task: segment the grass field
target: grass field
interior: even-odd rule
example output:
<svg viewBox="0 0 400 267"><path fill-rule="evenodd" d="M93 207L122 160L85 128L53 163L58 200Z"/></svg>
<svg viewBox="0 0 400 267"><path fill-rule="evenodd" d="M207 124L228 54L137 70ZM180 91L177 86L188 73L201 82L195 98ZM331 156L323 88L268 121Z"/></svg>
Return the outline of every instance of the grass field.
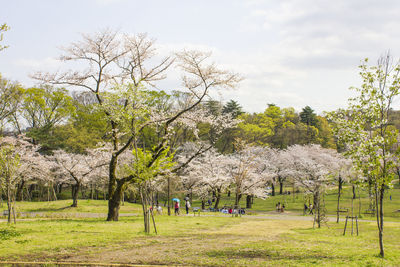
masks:
<svg viewBox="0 0 400 267"><path fill-rule="evenodd" d="M285 203L286 211L299 214L303 213L304 202L306 201L304 195L300 193L287 195L287 194L270 197L264 200L262 199L254 199L254 203L252 209L255 213L259 213L275 211L276 203ZM400 221L400 189L397 183L395 188L386 191L384 203L384 207L385 219L393 221ZM371 214L366 214L365 212L369 207L369 201L367 189L361 189L356 192L356 199L353 200L353 208L354 215L359 215L359 209L360 211L360 217L366 219L375 220L375 216ZM336 215L337 205L337 188L331 188L325 195L325 206L328 214L332 215ZM344 187L340 202L340 207L347 208L351 213L352 192L352 188L349 186ZM224 195L220 202L222 206L226 204L233 205L235 198L233 194L230 198ZM241 207L246 207L245 197L243 197L240 203ZM195 201L192 206L201 206L200 201ZM392 200L390 200L390 196L392 196ZM343 213L342 216L347 214ZM287 190L291 190L289 187ZM359 192L361 197L359 198Z"/></svg>
<svg viewBox="0 0 400 267"><path fill-rule="evenodd" d="M147 236L142 233L142 217L122 217L119 222L107 222L98 218L64 219L44 219L28 221L19 221L16 226L8 226L4 223L0 223L0 261L25 261L111 263L179 264L211 266L261 266L294 265L307 266L311 265L374 266L380 265L395 266L400 262L400 230L399 223L385 223L385 237L386 259L378 258L378 247L375 224L370 222L360 222L360 236L342 235L343 224L329 223L329 228L313 229L310 221L292 220L279 220L259 219L255 216L239 217L219 217L167 216L156 216L159 235L152 234Z"/></svg>
<svg viewBox="0 0 400 267"><path fill-rule="evenodd" d="M201 217L156 215L159 234L144 235L143 230L143 219L140 205L125 202L120 212L130 216L121 216L119 222L106 222L107 202L103 200L79 200L79 208L70 208L71 200L47 202L17 202L18 212L39 213L34 216L18 221L16 225L8 226L3 220L0 224L0 265L6 261L38 262L81 262L98 264L102 263L191 265L200 266L294 266L400 266L400 221L397 211L400 207L400 189L390 190L385 201L385 227L384 240L386 255L382 260L378 255L379 251L375 218L364 216L359 226L360 236L343 235L344 222L338 224L331 222L319 229L312 229L311 216L301 216L304 199L302 195L280 195L263 200L256 199L254 203L254 216L232 217L216 213L205 213ZM336 191L329 191L325 198L327 209L330 214L334 214L336 209ZM341 207L351 207L351 188L345 188ZM286 203L287 210L286 215L274 214L275 205L278 201ZM369 206L365 192L361 194L362 212ZM224 196L221 204L228 204L234 199ZM358 206L358 198L353 205ZM194 205L201 204L195 201ZM57 264L46 264L50 266Z"/></svg>

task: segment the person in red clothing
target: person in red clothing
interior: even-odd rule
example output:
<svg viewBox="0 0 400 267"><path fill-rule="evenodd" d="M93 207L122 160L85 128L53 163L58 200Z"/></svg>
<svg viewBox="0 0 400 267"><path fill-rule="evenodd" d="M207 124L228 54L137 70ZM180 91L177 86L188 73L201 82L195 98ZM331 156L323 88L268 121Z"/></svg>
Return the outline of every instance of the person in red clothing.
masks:
<svg viewBox="0 0 400 267"><path fill-rule="evenodd" d="M179 202L176 201L175 204L174 208L175 206L175 215L179 215Z"/></svg>

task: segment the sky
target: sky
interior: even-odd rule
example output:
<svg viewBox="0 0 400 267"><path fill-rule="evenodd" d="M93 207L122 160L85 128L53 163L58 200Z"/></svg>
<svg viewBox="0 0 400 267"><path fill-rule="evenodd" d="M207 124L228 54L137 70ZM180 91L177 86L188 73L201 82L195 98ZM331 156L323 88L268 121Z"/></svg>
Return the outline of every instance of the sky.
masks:
<svg viewBox="0 0 400 267"><path fill-rule="evenodd" d="M56 58L63 52L59 49L79 40L82 33L94 33L106 28L129 34L146 33L155 40L162 53L177 51L184 49L197 49L213 52L212 59L222 67L239 73L245 78L236 89L222 92L216 97L225 102L231 99L238 101L247 112L262 112L270 102L282 107L294 107L298 112L308 104L319 113L345 107L348 99L353 93L348 87L361 85L358 68L362 59L369 58L371 63L375 63L378 57L389 51L396 58L400 56L400 1L394 0L241 0L150 0L146 1L126 0L0 0L0 23L7 23L11 29L4 34L3 43L10 47L0 53L0 72L5 78L20 82L25 86L34 86L37 82L29 77L36 71L56 71L64 66ZM173 74L169 81L162 84L168 87L178 87L180 83Z"/></svg>

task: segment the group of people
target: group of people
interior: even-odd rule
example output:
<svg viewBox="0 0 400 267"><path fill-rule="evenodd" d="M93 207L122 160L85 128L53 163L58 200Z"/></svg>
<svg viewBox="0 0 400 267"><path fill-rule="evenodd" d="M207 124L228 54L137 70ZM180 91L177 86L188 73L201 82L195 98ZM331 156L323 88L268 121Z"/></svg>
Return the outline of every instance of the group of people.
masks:
<svg viewBox="0 0 400 267"><path fill-rule="evenodd" d="M180 215L180 201L176 200L174 200L174 204L175 216L178 215ZM189 214L189 209L191 208L191 204L190 203L189 198L186 197L185 200L185 204L186 214Z"/></svg>
<svg viewBox="0 0 400 267"><path fill-rule="evenodd" d="M285 206L282 202L282 205L279 201L276 205L276 211L279 212L284 212Z"/></svg>
<svg viewBox="0 0 400 267"><path fill-rule="evenodd" d="M306 203L304 205L304 214L307 214L308 211L309 214L313 214L313 205L311 204L310 203L308 207Z"/></svg>
<svg viewBox="0 0 400 267"><path fill-rule="evenodd" d="M225 207L220 210L220 211L225 214L245 214L245 210L243 209L237 209L229 208L229 209Z"/></svg>

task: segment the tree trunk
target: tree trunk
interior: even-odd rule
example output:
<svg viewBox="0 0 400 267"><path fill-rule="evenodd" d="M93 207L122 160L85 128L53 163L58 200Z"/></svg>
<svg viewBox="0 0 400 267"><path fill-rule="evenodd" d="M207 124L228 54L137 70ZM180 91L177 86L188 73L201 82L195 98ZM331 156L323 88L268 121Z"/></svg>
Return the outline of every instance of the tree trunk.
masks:
<svg viewBox="0 0 400 267"><path fill-rule="evenodd" d="M275 196L275 188L274 183L271 183L271 188L272 190L271 195L274 196Z"/></svg>
<svg viewBox="0 0 400 267"><path fill-rule="evenodd" d="M281 178L279 178L279 194L282 195L283 193L283 182Z"/></svg>
<svg viewBox="0 0 400 267"><path fill-rule="evenodd" d="M314 191L313 207L315 211L314 222L314 227L316 222L319 229L321 226L321 222L320 205L320 201L319 192L318 189L315 193Z"/></svg>
<svg viewBox="0 0 400 267"><path fill-rule="evenodd" d="M238 206L240 202L242 195L241 193L236 193L235 204L235 206Z"/></svg>
<svg viewBox="0 0 400 267"><path fill-rule="evenodd" d="M117 180L116 185L112 193L109 198L108 205L108 212L107 221L118 221L119 217L119 211L123 193L124 191L124 182L119 180Z"/></svg>
<svg viewBox="0 0 400 267"><path fill-rule="evenodd" d="M77 207L78 205L78 196L80 189L81 185L80 182L76 182L76 183L73 187L72 194L73 202L71 206L72 207Z"/></svg>
<svg viewBox="0 0 400 267"><path fill-rule="evenodd" d="M167 182L167 195L168 211L168 216L171 216L171 212L170 199L170 178L168 175Z"/></svg>
<svg viewBox="0 0 400 267"><path fill-rule="evenodd" d="M205 202L203 199L201 203L202 207L202 210L205 210Z"/></svg>
<svg viewBox="0 0 400 267"><path fill-rule="evenodd" d="M352 185L352 194L353 194L352 198L355 199L356 199L356 196L355 185Z"/></svg>
<svg viewBox="0 0 400 267"><path fill-rule="evenodd" d="M117 157L113 154L109 165L109 174L108 197L108 210L107 221L118 221L119 215L119 211L121 198L123 191L123 184L119 183L118 182L116 178Z"/></svg>
<svg viewBox="0 0 400 267"><path fill-rule="evenodd" d="M338 190L337 207L337 223L339 223L339 216L340 204L340 200L342 188L343 181L340 175L339 174L338 183Z"/></svg>
<svg viewBox="0 0 400 267"><path fill-rule="evenodd" d="M139 190L141 199L142 207L143 211L144 227L144 232L148 234L150 233L150 225L149 210L147 200L146 191L144 187L145 186L140 186Z"/></svg>
<svg viewBox="0 0 400 267"><path fill-rule="evenodd" d="M376 187L376 211L378 230L379 241L380 251L380 256L383 257L384 257L383 235L383 207L384 189L384 185L381 185L381 189L379 191Z"/></svg>
<svg viewBox="0 0 400 267"><path fill-rule="evenodd" d="M12 206L11 195L11 191L8 185L7 184L8 189L7 187L7 202L8 214L7 221L9 225L11 222L11 212Z"/></svg>
<svg viewBox="0 0 400 267"><path fill-rule="evenodd" d="M215 210L218 210L218 206L221 198L221 190L219 187L217 190L216 199L214 207Z"/></svg>
<svg viewBox="0 0 400 267"><path fill-rule="evenodd" d="M252 196L251 195L247 195L246 198L246 207L247 209L251 209L252 208L252 204L251 199L252 201Z"/></svg>
<svg viewBox="0 0 400 267"><path fill-rule="evenodd" d="M25 181L23 180L17 185L17 189L16 196L17 201L22 201L23 199L23 188L25 184Z"/></svg>

